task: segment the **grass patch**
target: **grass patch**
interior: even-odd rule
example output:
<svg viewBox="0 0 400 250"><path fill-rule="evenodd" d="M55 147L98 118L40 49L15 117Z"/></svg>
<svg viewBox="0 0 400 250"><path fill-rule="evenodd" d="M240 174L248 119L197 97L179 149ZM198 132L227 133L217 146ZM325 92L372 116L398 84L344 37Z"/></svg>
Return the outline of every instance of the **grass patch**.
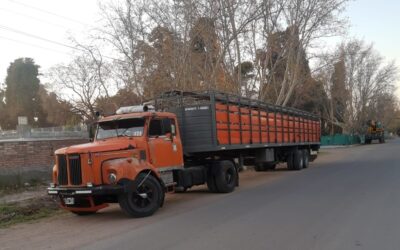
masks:
<svg viewBox="0 0 400 250"><path fill-rule="evenodd" d="M0 198L7 195L19 193L27 191L44 190L46 189L48 184L40 181L33 181L26 185L16 185L18 184L10 185L2 185L0 182Z"/></svg>
<svg viewBox="0 0 400 250"><path fill-rule="evenodd" d="M48 217L60 212L58 205L49 196L44 198L39 198L26 201L22 203L0 204L0 228L4 228L18 223L33 221L39 219Z"/></svg>

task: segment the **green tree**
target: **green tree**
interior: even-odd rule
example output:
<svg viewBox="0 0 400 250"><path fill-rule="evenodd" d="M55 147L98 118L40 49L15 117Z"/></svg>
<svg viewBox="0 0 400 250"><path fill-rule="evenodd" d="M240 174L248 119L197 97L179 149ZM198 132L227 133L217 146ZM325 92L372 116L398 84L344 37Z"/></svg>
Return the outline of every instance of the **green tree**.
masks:
<svg viewBox="0 0 400 250"><path fill-rule="evenodd" d="M69 102L61 99L53 92L48 92L44 86L41 83L40 85L38 93L40 97L41 105L42 109L45 114L46 118L45 125L43 121L42 125L49 126L71 126L79 124L83 120L80 116L72 111L73 107Z"/></svg>
<svg viewBox="0 0 400 250"><path fill-rule="evenodd" d="M38 77L39 73L39 66L35 64L34 60L30 58L19 58L10 64L7 70L7 74L5 83L6 87L5 94L5 107L8 119L3 122L3 129L14 129L17 124L17 116L26 116L28 119L28 123L34 126L39 126L43 123L45 123L46 118L42 110L40 100L38 93L40 82ZM34 117L38 117L37 121L35 121Z"/></svg>

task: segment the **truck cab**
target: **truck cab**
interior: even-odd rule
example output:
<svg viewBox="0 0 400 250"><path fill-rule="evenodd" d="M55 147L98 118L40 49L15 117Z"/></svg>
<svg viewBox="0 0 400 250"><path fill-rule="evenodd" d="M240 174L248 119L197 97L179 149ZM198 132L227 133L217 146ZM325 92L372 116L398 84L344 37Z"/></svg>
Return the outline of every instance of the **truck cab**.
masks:
<svg viewBox="0 0 400 250"><path fill-rule="evenodd" d="M111 202L119 202L122 208L129 214L137 217L150 215L163 203L164 193L168 188L174 185L173 170L183 169L183 161L182 146L177 121L174 113L149 111L146 107L135 106L122 108L114 115L99 119L95 136L93 142L59 149L55 153L56 158L53 170L53 182L48 189L49 194L58 196L62 207L79 215L91 214L104 207Z"/></svg>

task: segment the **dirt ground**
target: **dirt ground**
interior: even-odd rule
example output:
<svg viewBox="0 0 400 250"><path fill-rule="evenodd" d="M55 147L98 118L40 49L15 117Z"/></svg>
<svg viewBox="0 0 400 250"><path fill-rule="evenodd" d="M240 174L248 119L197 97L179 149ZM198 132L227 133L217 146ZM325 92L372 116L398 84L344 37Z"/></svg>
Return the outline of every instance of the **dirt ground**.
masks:
<svg viewBox="0 0 400 250"><path fill-rule="evenodd" d="M46 185L36 185L27 187L19 188L14 190L10 189L3 191L0 195L0 228L8 227L18 223L31 222L54 215L60 211L59 207L52 197L49 197L46 192Z"/></svg>

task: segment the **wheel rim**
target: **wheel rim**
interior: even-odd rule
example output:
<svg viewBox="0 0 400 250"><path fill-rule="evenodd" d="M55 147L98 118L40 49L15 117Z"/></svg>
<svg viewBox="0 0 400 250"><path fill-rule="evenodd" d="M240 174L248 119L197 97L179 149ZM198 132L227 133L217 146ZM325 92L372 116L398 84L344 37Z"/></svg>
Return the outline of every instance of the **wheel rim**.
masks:
<svg viewBox="0 0 400 250"><path fill-rule="evenodd" d="M152 186L145 184L147 183L143 183L140 187L138 187L135 193L132 193L132 203L137 207L143 209L149 206L154 200L154 187L150 187Z"/></svg>

